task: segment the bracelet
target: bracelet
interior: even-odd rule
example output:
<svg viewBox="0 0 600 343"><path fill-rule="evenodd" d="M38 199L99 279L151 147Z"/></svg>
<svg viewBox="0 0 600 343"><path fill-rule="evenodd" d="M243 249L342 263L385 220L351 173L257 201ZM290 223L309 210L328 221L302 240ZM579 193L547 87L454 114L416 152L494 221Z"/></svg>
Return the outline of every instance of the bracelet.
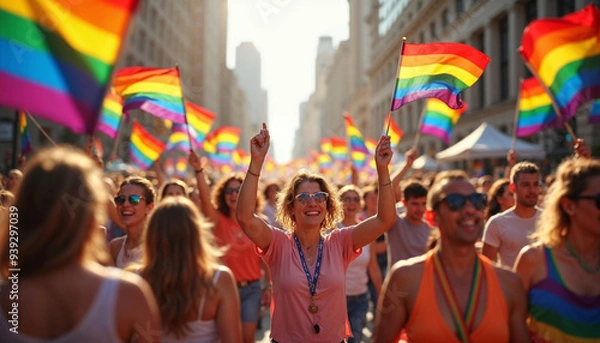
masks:
<svg viewBox="0 0 600 343"><path fill-rule="evenodd" d="M204 168L203 167L197 170L195 170L196 175L197 174L203 172Z"/></svg>
<svg viewBox="0 0 600 343"><path fill-rule="evenodd" d="M387 186L391 185L392 181L390 179L390 181L382 183L379 183L380 186Z"/></svg>
<svg viewBox="0 0 600 343"><path fill-rule="evenodd" d="M248 174L258 177L260 177L260 174L252 172L249 168L247 171Z"/></svg>

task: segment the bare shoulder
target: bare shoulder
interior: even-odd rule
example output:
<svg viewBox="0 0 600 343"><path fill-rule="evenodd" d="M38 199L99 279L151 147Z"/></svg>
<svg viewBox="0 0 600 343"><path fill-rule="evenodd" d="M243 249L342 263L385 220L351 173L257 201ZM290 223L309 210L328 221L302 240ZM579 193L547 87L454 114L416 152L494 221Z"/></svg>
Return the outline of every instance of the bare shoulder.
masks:
<svg viewBox="0 0 600 343"><path fill-rule="evenodd" d="M392 267L390 271L391 279L395 281L410 282L420 283L420 276L422 275L425 262L427 255L420 255L407 260L402 260L395 263Z"/></svg>
<svg viewBox="0 0 600 343"><path fill-rule="evenodd" d="M126 236L121 236L111 240L109 243L109 250L114 259L115 259L124 242L126 238Z"/></svg>
<svg viewBox="0 0 600 343"><path fill-rule="evenodd" d="M217 289L222 289L231 287L235 285L235 279L233 274L231 270L227 267L223 265L219 265L218 269L220 273L216 282Z"/></svg>
<svg viewBox="0 0 600 343"><path fill-rule="evenodd" d="M543 246L540 243L535 245L528 245L523 248L520 252L516 261L515 266L516 267L521 264L525 266L536 266L536 267L541 265L545 262L545 258Z"/></svg>

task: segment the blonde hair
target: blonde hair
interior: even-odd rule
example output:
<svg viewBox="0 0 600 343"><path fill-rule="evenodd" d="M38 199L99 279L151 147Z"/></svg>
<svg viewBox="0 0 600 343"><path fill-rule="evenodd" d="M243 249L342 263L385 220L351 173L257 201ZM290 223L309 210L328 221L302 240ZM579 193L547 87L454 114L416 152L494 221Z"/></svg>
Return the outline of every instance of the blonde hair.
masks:
<svg viewBox="0 0 600 343"><path fill-rule="evenodd" d="M536 229L531 236L533 243L541 243L549 247L555 247L561 243L568 232L571 223L569 215L565 212L561 204L562 198L569 198L573 199L582 194L589 186L589 179L600 176L600 161L594 158L571 158L564 161L560 164L556 173L556 179L550 188L545 198L545 208L537 222Z"/></svg>
<svg viewBox="0 0 600 343"><path fill-rule="evenodd" d="M184 195L184 196L189 197L187 184L183 181L177 179L173 179L166 182L162 185L159 192L160 196L159 202L166 198L166 192L168 187L171 186L176 186L181 188Z"/></svg>
<svg viewBox="0 0 600 343"><path fill-rule="evenodd" d="M295 219L293 213L294 202L297 190L300 185L305 182L314 182L319 184L321 191L325 192L329 195L327 200L326 207L327 212L324 220L321 224L321 231L323 232L330 228L334 227L335 223L339 221L343 215L342 205L332 184L321 175L305 169L300 169L291 180L287 182L278 194L276 220L282 224L284 229L289 230L294 230L296 226Z"/></svg>
<svg viewBox="0 0 600 343"><path fill-rule="evenodd" d="M218 258L223 254L216 246L211 230L211 224L205 220L191 200L184 197L167 197L156 206L150 216L145 231L144 245L145 251L140 270L140 275L149 283L158 303L163 327L168 333L172 333L179 338L185 335L189 329L188 320L199 308L200 299L199 295L204 288L208 299L214 291L212 281L214 274L218 268Z"/></svg>
<svg viewBox="0 0 600 343"><path fill-rule="evenodd" d="M54 270L78 260L90 259L105 263L109 258L104 248L105 239L99 226L106 221L106 208L109 196L102 180L102 173L94 161L78 149L66 146L59 146L41 150L28 162L22 182L16 194L14 204L9 211L18 214L19 246L18 262L21 276L30 276ZM0 251L0 267L3 274L7 275L10 262L8 258L8 230L3 230Z"/></svg>

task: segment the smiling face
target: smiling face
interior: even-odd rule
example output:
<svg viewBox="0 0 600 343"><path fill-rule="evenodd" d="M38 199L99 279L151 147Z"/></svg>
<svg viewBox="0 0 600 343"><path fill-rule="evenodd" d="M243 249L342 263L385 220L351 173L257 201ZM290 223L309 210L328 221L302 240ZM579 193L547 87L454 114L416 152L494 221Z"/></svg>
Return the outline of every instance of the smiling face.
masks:
<svg viewBox="0 0 600 343"><path fill-rule="evenodd" d="M345 219L351 218L355 218L361 209L361 204L360 197L358 193L354 191L345 191L340 197L341 202L342 200L344 215Z"/></svg>
<svg viewBox="0 0 600 343"><path fill-rule="evenodd" d="M237 202L239 195L239 191L241 186L241 182L236 179L233 179L226 183L224 190L223 189L225 202L230 209L231 213L235 213Z"/></svg>
<svg viewBox="0 0 600 343"><path fill-rule="evenodd" d="M119 190L118 196L124 196L126 200L123 204L117 204L117 212L121 221L127 229L137 226L143 225L146 218L149 213L153 208L153 204L147 204L146 200L144 197L144 190L141 186L131 185L125 185ZM140 196L142 198L136 206L129 201L129 196Z"/></svg>
<svg viewBox="0 0 600 343"><path fill-rule="evenodd" d="M320 202L314 197L310 197L306 202L302 202L295 198L293 202L293 210L292 212L295 219L296 229L304 230L311 229L315 229L319 230L321 228L321 224L325 219L327 208L327 201ZM305 181L298 186L294 197L302 193L315 194L313 193L322 192L322 190L317 182Z"/></svg>

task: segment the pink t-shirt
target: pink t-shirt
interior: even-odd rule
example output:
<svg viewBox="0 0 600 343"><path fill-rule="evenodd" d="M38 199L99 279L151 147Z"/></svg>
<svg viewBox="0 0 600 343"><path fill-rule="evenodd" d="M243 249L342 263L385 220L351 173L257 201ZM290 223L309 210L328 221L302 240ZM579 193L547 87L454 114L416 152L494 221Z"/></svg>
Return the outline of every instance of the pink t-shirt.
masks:
<svg viewBox="0 0 600 343"><path fill-rule="evenodd" d="M360 254L362 249L353 251L352 231L350 228L337 229L324 238L323 253L320 273L314 298L318 311L314 314L309 312L308 308L311 303L311 297L307 279L303 269L296 245L291 232L287 233L277 228L273 228L272 240L267 250L263 252L257 249L270 269L273 283L273 295L271 307L271 338L279 342L340 342L351 334L348 323L345 290L345 275L348 264ZM307 266L313 278L315 264ZM314 327L316 323L320 326L320 333L316 333Z"/></svg>

